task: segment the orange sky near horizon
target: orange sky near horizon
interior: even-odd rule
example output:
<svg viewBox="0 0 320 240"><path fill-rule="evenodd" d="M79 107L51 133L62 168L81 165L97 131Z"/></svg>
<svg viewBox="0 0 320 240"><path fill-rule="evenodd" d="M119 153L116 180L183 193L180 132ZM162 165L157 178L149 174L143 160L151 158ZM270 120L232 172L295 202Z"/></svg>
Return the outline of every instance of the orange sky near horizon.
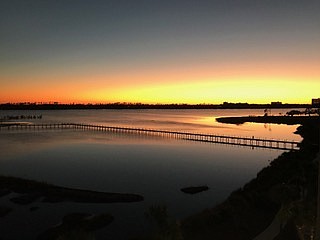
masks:
<svg viewBox="0 0 320 240"><path fill-rule="evenodd" d="M218 104L225 101L232 102L267 103L274 101L281 101L285 103L310 103L311 99L319 97L320 81L320 71L317 62L304 64L293 63L289 64L274 63L248 64L240 64L213 66L180 67L163 69L143 69L131 71L108 73L101 71L95 74L91 72L71 73L52 74L48 73L34 73L29 76L20 76L16 74L5 76L0 91L0 102L44 102L55 101L63 103L99 103L122 102L163 103L187 103L191 104L206 103Z"/></svg>
<svg viewBox="0 0 320 240"><path fill-rule="evenodd" d="M312 98L320 98L320 57L319 53L320 31L320 1L302 1L298 0L284 1L273 0L251 1L206 0L196 1L165 0L159 1L95 1L78 0L77 4L67 1L5 1L0 8L0 103L17 102L106 103L117 102L215 104L226 102L270 103L272 101L280 101L284 103L310 103Z"/></svg>

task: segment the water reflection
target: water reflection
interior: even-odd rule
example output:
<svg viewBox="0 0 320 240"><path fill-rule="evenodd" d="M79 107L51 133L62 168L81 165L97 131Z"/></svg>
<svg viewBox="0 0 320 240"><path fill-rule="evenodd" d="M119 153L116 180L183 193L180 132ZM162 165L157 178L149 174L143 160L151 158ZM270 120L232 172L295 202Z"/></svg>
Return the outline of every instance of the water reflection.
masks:
<svg viewBox="0 0 320 240"><path fill-rule="evenodd" d="M37 119L31 121L41 123L71 122L126 127L132 127L151 128L163 130L168 130L185 131L203 133L221 134L243 136L252 136L270 138L294 140L301 141L300 136L293 134L297 126L292 126L272 124L272 131L265 129L263 124L246 123L242 125L223 124L215 121L215 117L228 116L236 116L263 115L263 109L236 109L230 110L226 109L222 110L217 109L207 110L161 110L146 109L142 110L72 110L50 111L0 111L0 115L37 115L42 114L43 118L41 120ZM285 113L289 109L277 109L278 112Z"/></svg>
<svg viewBox="0 0 320 240"><path fill-rule="evenodd" d="M224 199L233 190L239 187L256 175L261 168L267 165L269 160L279 155L280 151L268 150L250 150L246 148L210 144L153 137L139 137L132 135L116 135L97 132L77 132L69 131L42 131L38 132L22 131L10 131L6 133L1 132L0 174L10 175L47 182L62 186L112 192L128 192L142 194L145 198L144 203L134 204L137 218L123 219L124 209L120 206L116 207L104 206L104 210L112 213L116 219L122 219L122 225L114 224L119 230L104 230L106 235L110 231L115 231L111 234L123 234L120 228L130 229L138 223L143 224L144 220L143 213L149 206L160 203L164 203L175 217L180 218L214 205ZM180 192L180 188L194 185L208 185L210 190L194 196L190 196ZM98 206L92 206L85 209L98 209ZM56 209L58 204L53 208L61 215L61 210ZM68 210L79 208L76 204ZM10 221L5 223L10 227ZM37 228L36 224L31 228ZM137 231L134 227L131 231ZM13 216L12 222L16 221Z"/></svg>
<svg viewBox="0 0 320 240"><path fill-rule="evenodd" d="M49 225L57 224L64 215L71 212L110 213L115 217L115 221L108 227L97 233L97 239L126 239L130 236L143 232L147 227L143 213L152 205L163 204L167 206L170 213L178 219L212 206L222 201L234 190L256 176L257 172L282 152L280 151L240 147L207 143L185 141L149 135L125 134L64 129L36 131L23 130L13 131L0 131L0 174L10 175L42 181L63 186L111 192L126 192L142 194L145 198L145 202L130 204L107 204L103 205L62 203L56 204L37 203L39 210L31 213L28 208L19 207L9 204L16 209L1 222L1 230L4 236L10 239L21 239L22 232L25 239L32 239ZM130 111L100 110L98 111L84 110L82 111L41 111L43 115L41 122L80 122L96 124L139 127L232 135L283 138L295 137L292 133L297 126L270 125L266 127L262 124L224 125L214 121L215 117L222 114L231 116L232 112L177 110L156 111L152 110ZM209 185L209 191L190 196L181 192L180 188L194 185ZM8 204L8 197L0 198L0 204ZM19 234L15 226L21 226ZM236 114L244 115L243 111Z"/></svg>

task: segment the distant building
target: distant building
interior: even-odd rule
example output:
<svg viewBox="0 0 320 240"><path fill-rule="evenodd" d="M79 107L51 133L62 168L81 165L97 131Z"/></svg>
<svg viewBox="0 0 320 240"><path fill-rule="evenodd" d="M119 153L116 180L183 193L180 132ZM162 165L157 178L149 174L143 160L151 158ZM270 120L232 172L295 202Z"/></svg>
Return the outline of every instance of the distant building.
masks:
<svg viewBox="0 0 320 240"><path fill-rule="evenodd" d="M282 102L278 101L274 102L271 102L271 105L282 105Z"/></svg>
<svg viewBox="0 0 320 240"><path fill-rule="evenodd" d="M315 107L320 107L320 98L315 98L317 99L312 99L312 106Z"/></svg>

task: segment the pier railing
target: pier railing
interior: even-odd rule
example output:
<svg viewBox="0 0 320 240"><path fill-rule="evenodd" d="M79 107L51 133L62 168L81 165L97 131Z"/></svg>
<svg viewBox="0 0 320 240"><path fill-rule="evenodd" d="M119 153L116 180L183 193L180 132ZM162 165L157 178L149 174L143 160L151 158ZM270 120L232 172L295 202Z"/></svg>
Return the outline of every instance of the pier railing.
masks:
<svg viewBox="0 0 320 240"><path fill-rule="evenodd" d="M134 133L141 134L158 136L171 138L188 140L193 141L199 141L203 142L224 144L244 146L258 148L265 148L285 150L299 150L299 142L295 141L280 140L274 139L268 139L252 137L231 136L211 134L194 133L188 132L151 129L142 128L124 127L109 126L88 124L72 123L51 123L49 124L12 124L0 127L0 129L36 129L77 129L88 130L101 131L123 133Z"/></svg>

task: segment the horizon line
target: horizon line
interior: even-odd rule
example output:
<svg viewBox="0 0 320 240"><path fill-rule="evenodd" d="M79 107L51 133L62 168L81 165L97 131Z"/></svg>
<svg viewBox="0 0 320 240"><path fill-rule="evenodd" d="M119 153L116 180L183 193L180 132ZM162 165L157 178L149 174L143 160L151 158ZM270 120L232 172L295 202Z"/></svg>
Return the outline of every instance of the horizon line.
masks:
<svg viewBox="0 0 320 240"><path fill-rule="evenodd" d="M192 106L199 105L217 105L215 106L222 105L312 105L312 102L306 103L283 103L279 101L272 101L268 103L261 103L239 102L227 102L227 101L220 103L179 103L175 102L169 103L155 103L133 102L106 102L108 103L100 102L60 102L56 101L40 102L42 101L36 102L25 101L23 102L0 102L0 105L148 105L152 106L171 105L188 105Z"/></svg>

